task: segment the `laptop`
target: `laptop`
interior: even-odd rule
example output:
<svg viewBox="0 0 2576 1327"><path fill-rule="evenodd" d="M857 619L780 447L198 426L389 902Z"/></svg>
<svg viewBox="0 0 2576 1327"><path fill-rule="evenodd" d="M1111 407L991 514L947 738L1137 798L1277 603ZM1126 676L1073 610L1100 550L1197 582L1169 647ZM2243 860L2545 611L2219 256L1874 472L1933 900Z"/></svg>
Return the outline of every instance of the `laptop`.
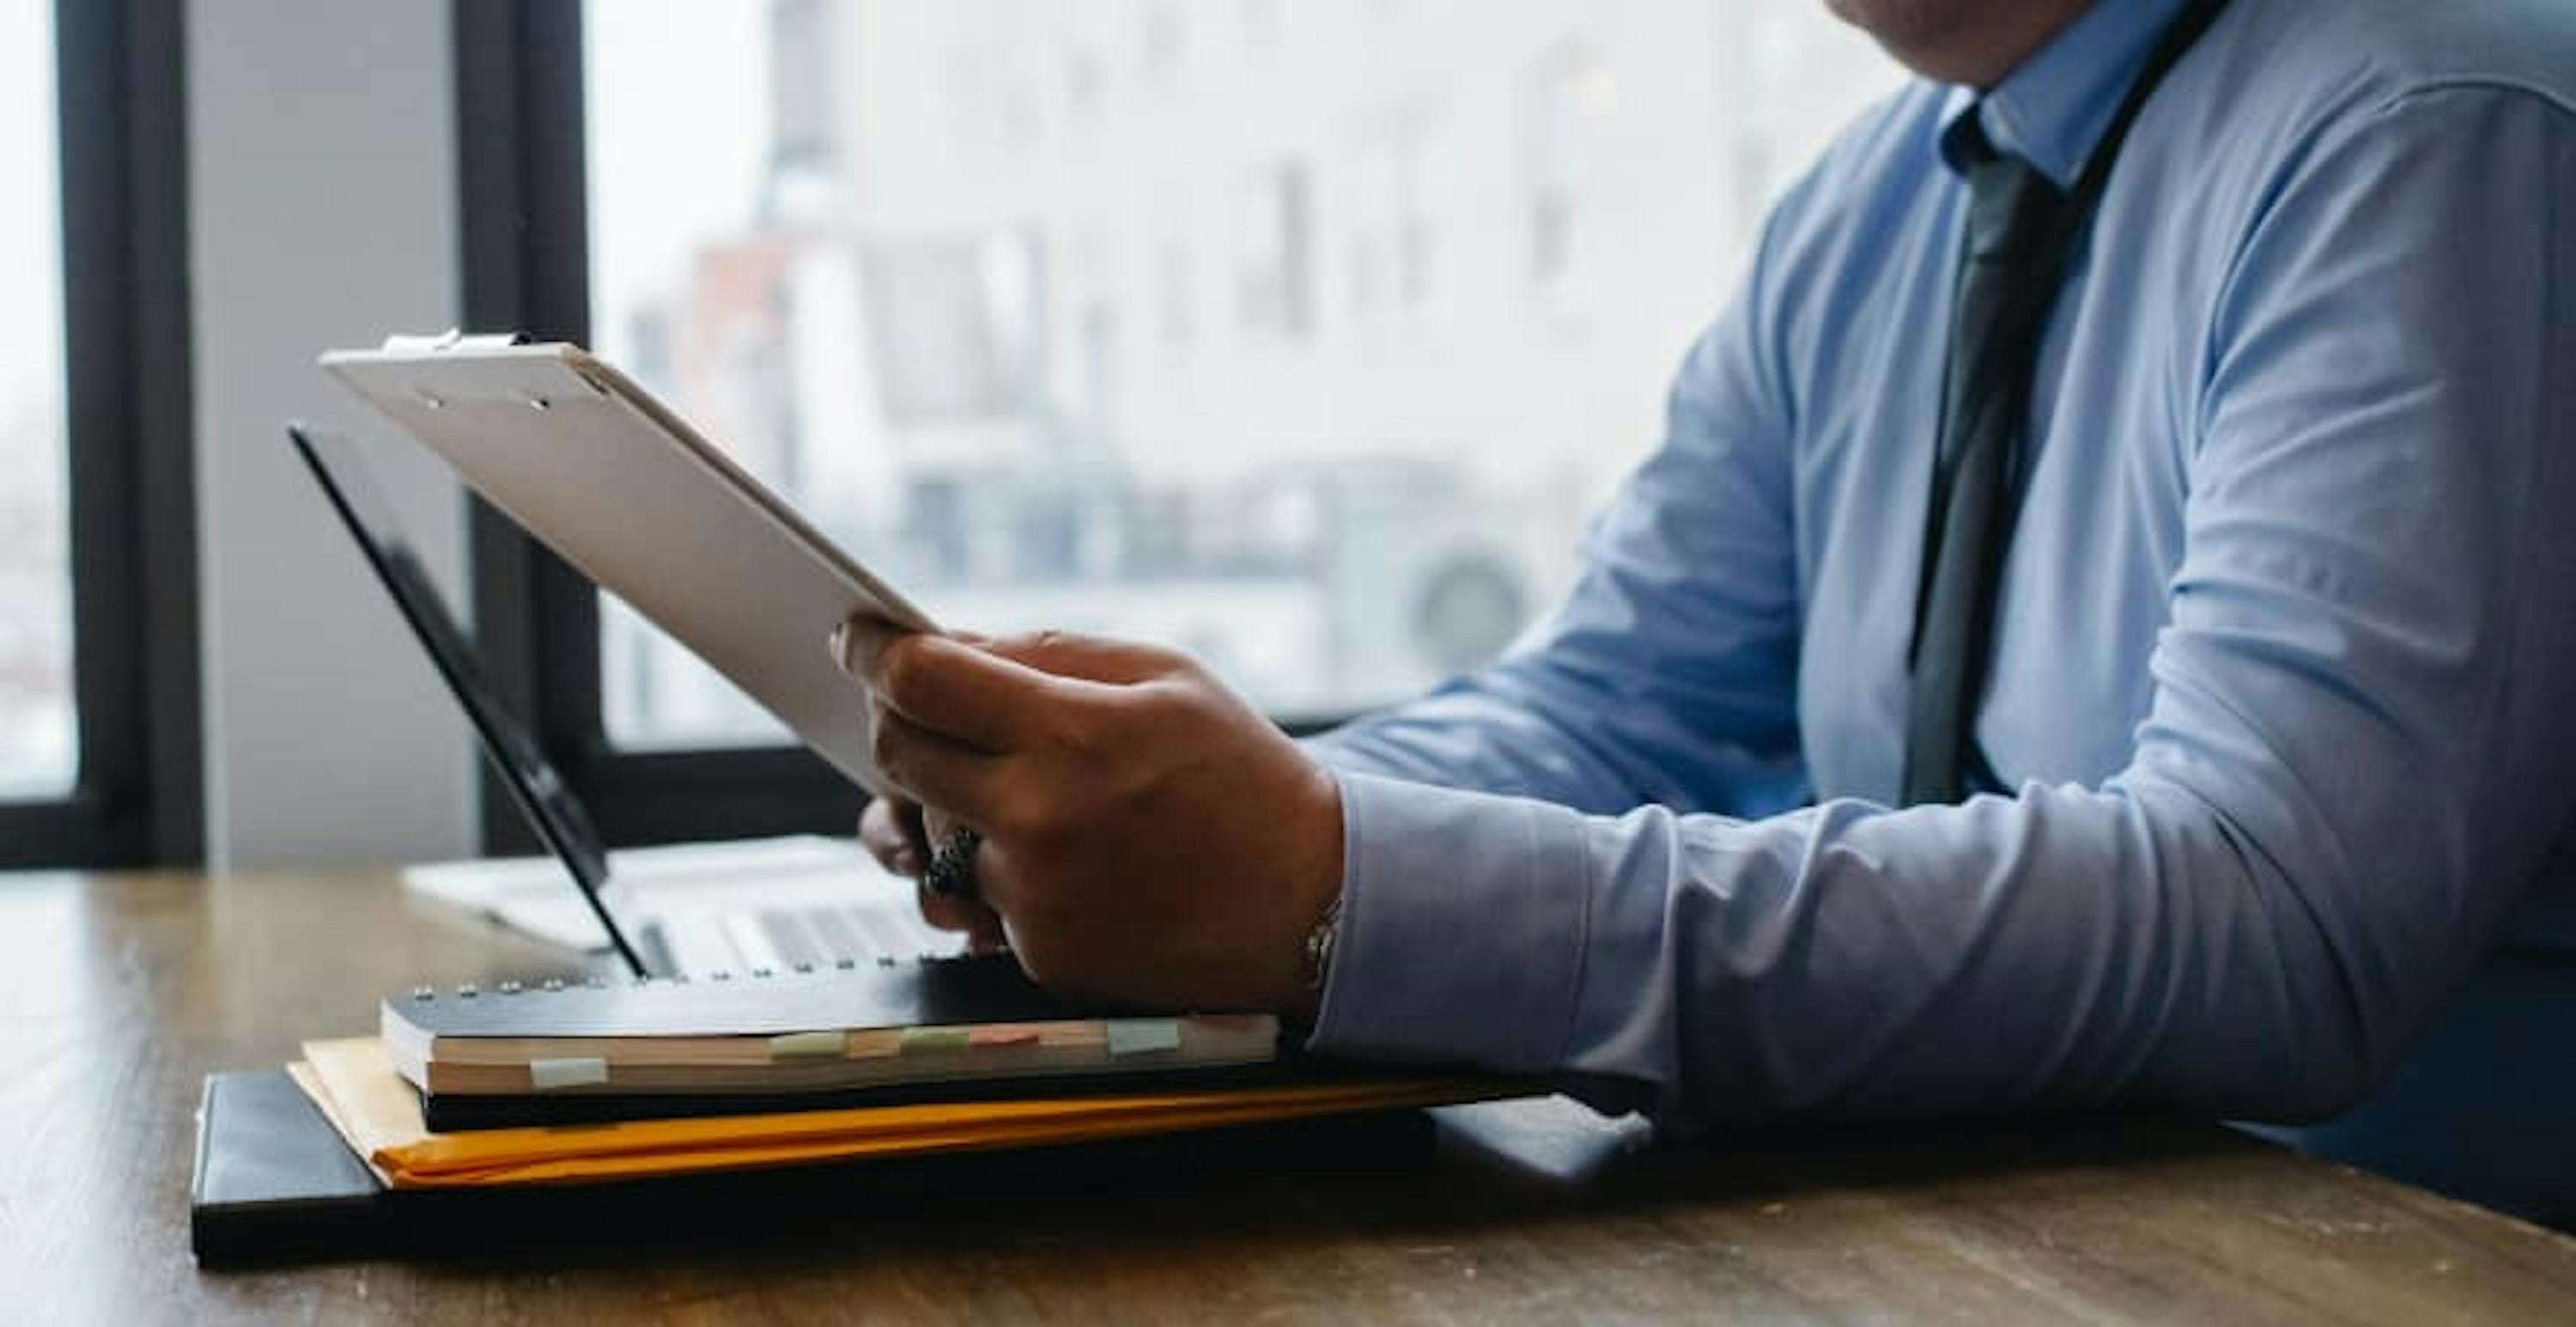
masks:
<svg viewBox="0 0 2576 1327"><path fill-rule="evenodd" d="M697 976L893 960L959 952L963 939L930 927L919 918L911 883L883 871L861 854L753 851L782 869L735 873L697 867L626 870L602 845L586 809L491 683L468 635L435 587L348 438L299 425L288 426L290 440L470 722L482 748L521 813L563 869L619 959L637 976ZM701 863L706 849L682 849ZM540 886L558 898L559 883Z"/></svg>

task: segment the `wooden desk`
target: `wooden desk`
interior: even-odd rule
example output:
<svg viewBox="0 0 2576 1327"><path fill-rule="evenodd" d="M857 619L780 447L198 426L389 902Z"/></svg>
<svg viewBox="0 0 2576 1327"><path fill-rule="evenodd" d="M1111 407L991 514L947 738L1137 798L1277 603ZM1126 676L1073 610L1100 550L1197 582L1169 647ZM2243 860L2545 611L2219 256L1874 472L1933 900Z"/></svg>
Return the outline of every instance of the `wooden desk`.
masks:
<svg viewBox="0 0 2576 1327"><path fill-rule="evenodd" d="M368 1028L379 995L417 980L491 980L563 970L563 958L401 893L388 874L326 877L0 875L0 1318L30 1321L701 1319L878 1316L1116 1321L1837 1317L2355 1321L2566 1320L2576 1307L2576 1242L2425 1193L2298 1157L2207 1124L2105 1119L1738 1138L1710 1148L1648 1147L1638 1125L1605 1123L1564 1101L1444 1111L1436 1157L1394 1170L1161 1177L1120 1192L960 1193L790 1229L746 1230L717 1218L638 1247L580 1245L259 1273L199 1274L186 1249L193 1104L207 1070L282 1063L302 1037Z"/></svg>

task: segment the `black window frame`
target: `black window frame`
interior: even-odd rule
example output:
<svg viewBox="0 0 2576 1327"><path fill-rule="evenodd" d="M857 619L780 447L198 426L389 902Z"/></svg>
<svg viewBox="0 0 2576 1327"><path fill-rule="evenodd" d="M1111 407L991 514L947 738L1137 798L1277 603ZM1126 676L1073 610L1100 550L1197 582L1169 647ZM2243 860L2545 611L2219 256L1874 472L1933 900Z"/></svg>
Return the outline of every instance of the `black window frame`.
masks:
<svg viewBox="0 0 2576 1327"><path fill-rule="evenodd" d="M78 765L73 788L60 798L0 802L0 869L188 865L202 860L204 842L187 275L184 41L181 0L55 0L65 395Z"/></svg>
<svg viewBox="0 0 2576 1327"><path fill-rule="evenodd" d="M602 716L597 592L590 582L537 544L505 516L476 499L470 521L476 636L497 688L527 719L543 749L590 811L606 843L624 845L796 833L848 834L867 794L802 746L622 749L608 737ZM453 0L465 315L472 331L519 331L541 340L589 341L585 51L581 0ZM485 843L493 850L536 851L541 846L502 789L486 776L481 799ZM1296 736L1324 730L1350 716L1321 715L1281 721Z"/></svg>

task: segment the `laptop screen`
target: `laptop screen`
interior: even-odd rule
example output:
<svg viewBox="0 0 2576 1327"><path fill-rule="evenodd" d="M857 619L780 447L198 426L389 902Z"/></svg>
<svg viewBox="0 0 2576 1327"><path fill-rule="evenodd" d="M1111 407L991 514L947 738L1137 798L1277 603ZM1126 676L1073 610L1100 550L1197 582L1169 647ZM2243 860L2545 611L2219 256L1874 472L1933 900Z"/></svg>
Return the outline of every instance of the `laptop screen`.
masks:
<svg viewBox="0 0 2576 1327"><path fill-rule="evenodd" d="M291 440L473 726L483 748L523 814L572 875L625 963L639 977L649 971L599 894L607 878L605 853L590 819L522 722L511 712L493 687L469 639L442 599L347 439L294 424L288 427Z"/></svg>

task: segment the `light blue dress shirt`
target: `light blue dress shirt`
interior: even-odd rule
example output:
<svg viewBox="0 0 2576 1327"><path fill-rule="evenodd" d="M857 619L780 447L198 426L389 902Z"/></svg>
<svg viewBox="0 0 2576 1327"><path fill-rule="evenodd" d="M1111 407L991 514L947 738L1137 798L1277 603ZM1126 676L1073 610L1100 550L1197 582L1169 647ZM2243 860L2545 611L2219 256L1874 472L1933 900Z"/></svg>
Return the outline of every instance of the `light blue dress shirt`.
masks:
<svg viewBox="0 0 2576 1327"><path fill-rule="evenodd" d="M2499 941L2546 945L2576 916L2576 7L2559 0L2235 0L2144 107L2045 337L1978 738L2010 794L1898 810L1907 667L1964 186L1937 147L1954 116L1980 112L1993 143L2071 184L2176 0L2102 0L1986 96L1918 83L1853 125L1771 215L1746 284L1679 367L1663 442L1593 525L1571 597L1496 665L1312 744L1339 775L1346 819L1345 907L1316 1047L1555 1074L1589 1100L1687 1126L1783 1115L1923 1114L2149 1098L2231 1116L2313 1120L2361 1101ZM2535 1057L2576 1058L2575 999L2565 1004Z"/></svg>

